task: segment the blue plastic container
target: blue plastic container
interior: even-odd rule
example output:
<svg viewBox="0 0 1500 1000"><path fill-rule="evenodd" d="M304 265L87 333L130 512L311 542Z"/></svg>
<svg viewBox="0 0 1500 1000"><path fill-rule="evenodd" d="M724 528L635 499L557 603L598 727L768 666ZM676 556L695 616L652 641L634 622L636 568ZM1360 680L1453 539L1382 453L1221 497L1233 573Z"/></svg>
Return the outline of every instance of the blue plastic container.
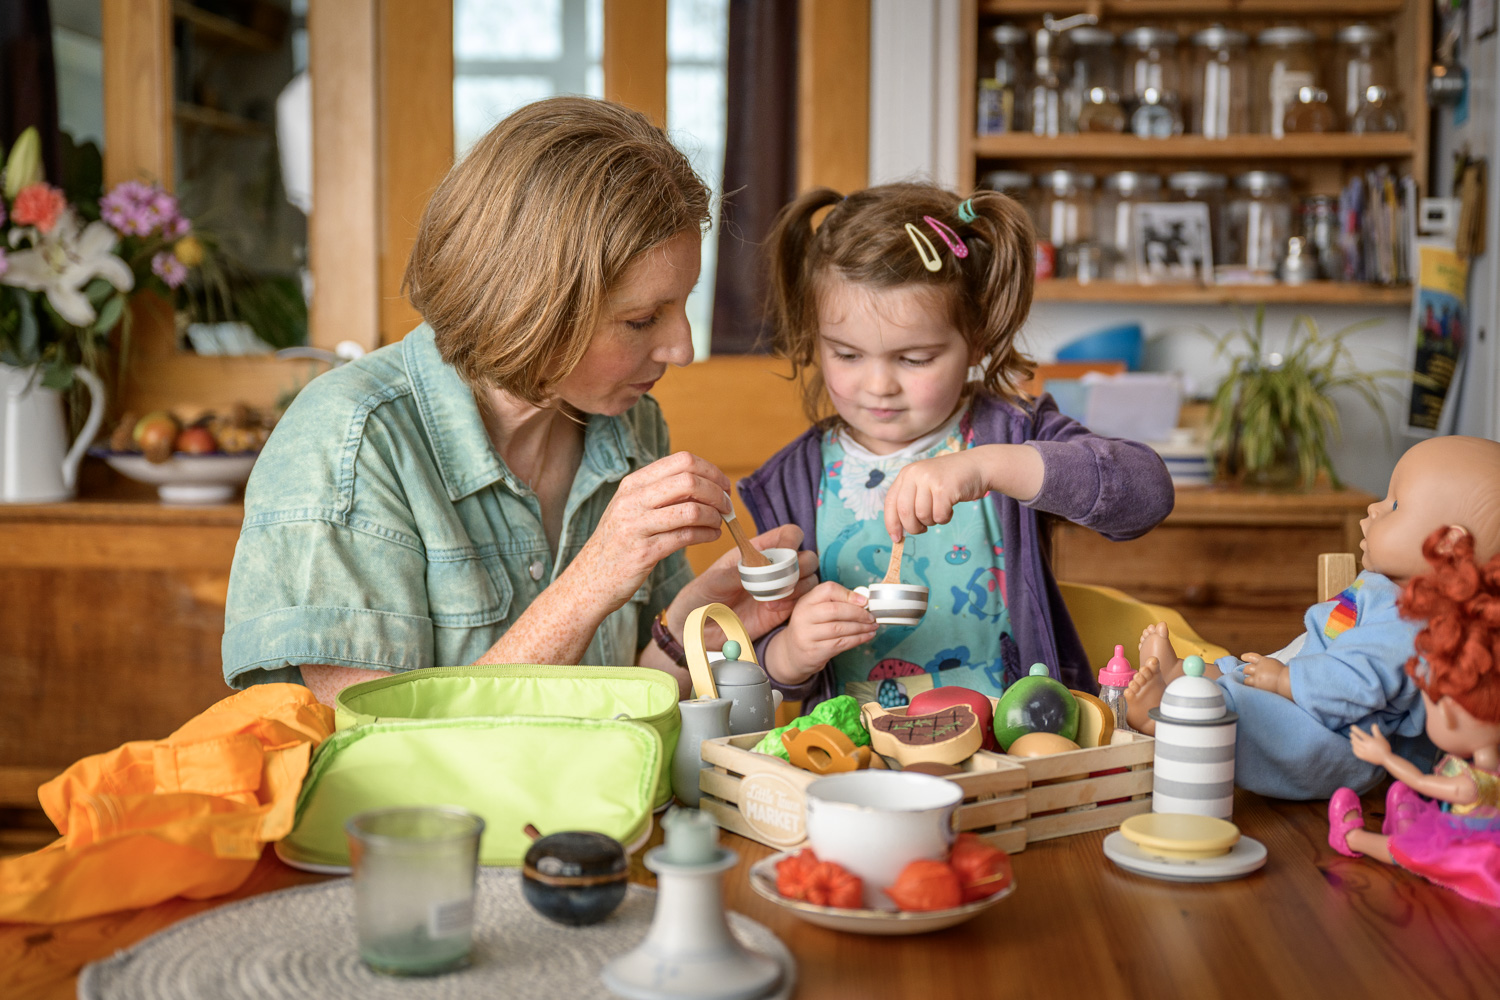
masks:
<svg viewBox="0 0 1500 1000"><path fill-rule="evenodd" d="M1071 342L1058 349L1056 356L1058 361L1124 360L1128 370L1135 371L1140 369L1144 336L1142 326L1136 322L1108 328L1085 336Z"/></svg>

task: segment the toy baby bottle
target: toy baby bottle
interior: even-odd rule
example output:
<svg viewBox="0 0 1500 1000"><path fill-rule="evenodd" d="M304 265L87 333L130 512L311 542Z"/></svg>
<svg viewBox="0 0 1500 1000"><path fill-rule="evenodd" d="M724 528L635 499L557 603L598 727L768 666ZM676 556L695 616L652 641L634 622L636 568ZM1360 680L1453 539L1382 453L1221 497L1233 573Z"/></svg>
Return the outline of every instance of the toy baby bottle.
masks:
<svg viewBox="0 0 1500 1000"><path fill-rule="evenodd" d="M1232 816L1237 715L1227 710L1222 691L1213 681L1203 676L1205 665L1201 656L1188 656L1183 663L1184 675L1168 684L1159 707L1149 710L1149 716L1156 721L1152 811L1160 813L1190 813L1230 820Z"/></svg>
<svg viewBox="0 0 1500 1000"><path fill-rule="evenodd" d="M1100 671L1097 678L1100 690L1099 699L1115 713L1115 730L1130 732L1134 730L1126 722L1126 711L1127 707L1125 691L1135 673L1124 653L1122 645L1115 645L1114 654Z"/></svg>

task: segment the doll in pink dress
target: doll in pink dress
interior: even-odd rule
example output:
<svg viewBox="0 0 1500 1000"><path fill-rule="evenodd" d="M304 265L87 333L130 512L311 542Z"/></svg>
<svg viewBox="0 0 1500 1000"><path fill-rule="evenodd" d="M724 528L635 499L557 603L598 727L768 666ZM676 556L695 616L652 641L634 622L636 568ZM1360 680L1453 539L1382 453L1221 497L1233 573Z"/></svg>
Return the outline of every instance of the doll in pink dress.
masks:
<svg viewBox="0 0 1500 1000"><path fill-rule="evenodd" d="M1330 845L1351 858L1367 855L1398 865L1483 904L1500 907L1500 554L1481 566L1475 561L1473 539L1464 529L1455 527L1436 530L1424 543L1423 553L1435 569L1410 581L1398 604L1404 616L1428 621L1415 640L1416 653L1404 667L1420 689L1426 709L1426 730L1433 743L1446 754L1429 775L1395 754L1378 728L1350 730L1352 750L1359 759L1385 767L1395 779L1387 796L1387 812L1381 834L1364 829L1359 798L1351 789L1341 788L1329 802Z"/></svg>

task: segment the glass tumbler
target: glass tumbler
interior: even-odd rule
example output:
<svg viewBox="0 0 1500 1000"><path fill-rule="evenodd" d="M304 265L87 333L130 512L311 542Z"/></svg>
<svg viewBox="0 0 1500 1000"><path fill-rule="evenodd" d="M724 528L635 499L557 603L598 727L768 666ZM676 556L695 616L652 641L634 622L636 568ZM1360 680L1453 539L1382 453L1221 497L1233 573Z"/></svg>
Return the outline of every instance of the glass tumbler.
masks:
<svg viewBox="0 0 1500 1000"><path fill-rule="evenodd" d="M389 975L431 975L467 966L472 948L474 901L480 839L485 826L484 819L455 806L383 808L357 815L346 822L355 895L355 914L360 958L374 971Z"/></svg>

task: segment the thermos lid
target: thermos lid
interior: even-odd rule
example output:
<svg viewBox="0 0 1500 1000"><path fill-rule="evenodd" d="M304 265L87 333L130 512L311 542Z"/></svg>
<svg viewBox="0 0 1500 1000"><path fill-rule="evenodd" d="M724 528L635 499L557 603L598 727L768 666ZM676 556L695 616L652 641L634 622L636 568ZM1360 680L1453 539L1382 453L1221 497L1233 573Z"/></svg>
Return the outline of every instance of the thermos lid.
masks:
<svg viewBox="0 0 1500 1000"><path fill-rule="evenodd" d="M1204 660L1198 656L1188 656L1183 663L1184 674L1168 685L1158 708L1147 713L1156 720L1193 725L1217 725L1238 720L1236 714L1227 711L1223 693L1215 682L1203 676L1205 667Z"/></svg>

